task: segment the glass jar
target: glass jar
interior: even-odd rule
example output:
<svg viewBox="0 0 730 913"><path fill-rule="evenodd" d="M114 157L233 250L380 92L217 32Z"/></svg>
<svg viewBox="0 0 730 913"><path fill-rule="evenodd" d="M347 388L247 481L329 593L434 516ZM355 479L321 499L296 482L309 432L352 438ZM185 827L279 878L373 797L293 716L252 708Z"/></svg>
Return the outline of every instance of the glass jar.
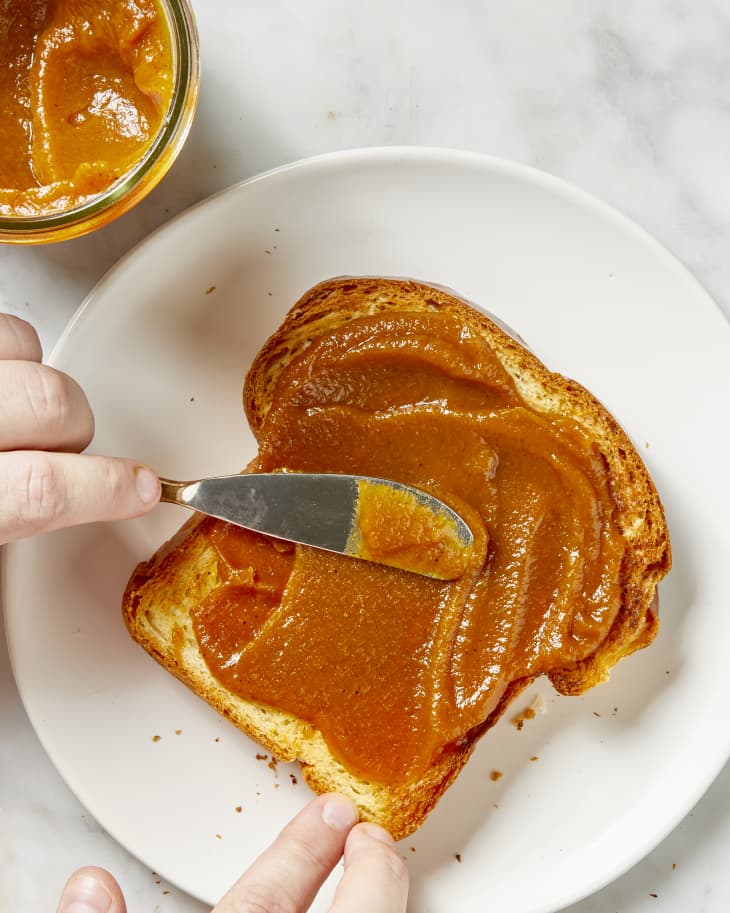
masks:
<svg viewBox="0 0 730 913"><path fill-rule="evenodd" d="M36 215L0 215L0 243L31 244L65 240L85 234L107 224L130 209L150 192L167 173L180 151L190 130L197 103L200 79L199 44L194 14L188 0L157 0L160 9L166 18L171 40L173 87L169 107L154 139L133 165L107 188L88 198L73 208Z"/></svg>

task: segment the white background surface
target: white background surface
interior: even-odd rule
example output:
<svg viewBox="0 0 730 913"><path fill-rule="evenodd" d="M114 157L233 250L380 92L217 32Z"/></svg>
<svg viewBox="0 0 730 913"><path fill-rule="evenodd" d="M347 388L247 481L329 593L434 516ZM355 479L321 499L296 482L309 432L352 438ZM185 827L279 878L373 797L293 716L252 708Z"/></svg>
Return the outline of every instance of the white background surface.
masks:
<svg viewBox="0 0 730 913"><path fill-rule="evenodd" d="M730 125L724 103L730 6L721 2L699 6L690 0L611 5L585 0L552 4L452 3L447 16L443 2L371 3L360 7L333 3L245 5L229 0L199 0L197 7L202 42L203 88L196 124L180 160L162 185L135 211L92 237L44 249L0 249L0 307L34 321L48 352L68 319L102 273L137 240L188 204L260 170L316 152L362 145L409 143L456 146L495 154L541 167L607 200L646 227L692 270L728 314L730 310L730 182L726 170ZM0 910L52 910L66 873L86 861L106 865L121 878L132 911L198 911L204 908L163 884L110 840L71 795L46 758L24 716L3 654L0 670ZM600 894L571 908L571 913L726 910L730 905L730 890L724 877L730 852L730 778L726 770L683 824L647 859ZM104 764L104 745L98 745L99 763Z"/></svg>

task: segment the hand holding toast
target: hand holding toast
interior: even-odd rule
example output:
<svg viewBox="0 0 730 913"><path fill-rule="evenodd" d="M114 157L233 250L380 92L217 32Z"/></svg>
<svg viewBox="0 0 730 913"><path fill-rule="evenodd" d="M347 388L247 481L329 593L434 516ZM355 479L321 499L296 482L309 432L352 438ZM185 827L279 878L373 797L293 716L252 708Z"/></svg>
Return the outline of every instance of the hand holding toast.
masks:
<svg viewBox="0 0 730 913"><path fill-rule="evenodd" d="M408 880L406 867L387 832L372 824L357 824L357 811L352 803L340 796L331 794L316 797L296 816L214 908L215 913L306 913L325 879L344 855L344 871L329 913L404 913L406 905ZM106 870L88 867L77 872L67 881L57 913L70 913L82 910L86 913L126 913L125 901L117 883Z"/></svg>
<svg viewBox="0 0 730 913"><path fill-rule="evenodd" d="M144 513L159 501L159 480L150 470L130 460L80 454L93 438L94 422L92 411L81 387L68 375L42 363L41 345L35 329L25 321L7 314L0 314L0 544L45 531L87 522L128 518Z"/></svg>

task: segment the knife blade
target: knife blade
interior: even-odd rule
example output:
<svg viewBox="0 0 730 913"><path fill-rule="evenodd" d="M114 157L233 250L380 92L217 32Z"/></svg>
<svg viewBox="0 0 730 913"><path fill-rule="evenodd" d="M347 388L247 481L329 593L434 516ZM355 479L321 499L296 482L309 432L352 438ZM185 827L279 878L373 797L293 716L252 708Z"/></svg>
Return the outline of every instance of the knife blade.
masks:
<svg viewBox="0 0 730 913"><path fill-rule="evenodd" d="M441 580L452 580L463 574L473 547L472 532L461 516L445 503L423 490L389 480L363 476L323 473L276 472L272 473L245 473L184 482L162 479L162 500L180 505L230 523L277 538L397 568Z"/></svg>

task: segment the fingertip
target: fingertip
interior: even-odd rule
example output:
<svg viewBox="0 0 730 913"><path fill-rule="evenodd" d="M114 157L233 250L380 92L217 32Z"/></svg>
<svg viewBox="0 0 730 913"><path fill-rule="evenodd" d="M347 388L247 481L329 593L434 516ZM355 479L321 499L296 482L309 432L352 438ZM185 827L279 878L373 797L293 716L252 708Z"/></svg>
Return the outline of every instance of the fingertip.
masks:
<svg viewBox="0 0 730 913"><path fill-rule="evenodd" d="M94 866L87 866L78 870L71 875L63 889L58 908L56 913L126 913L126 904L120 886L114 877L105 869Z"/></svg>
<svg viewBox="0 0 730 913"><path fill-rule="evenodd" d="M359 811L353 802L345 796L335 793L323 796L322 817L325 823L334 830L340 832L346 832L352 829L357 823L359 819Z"/></svg>
<svg viewBox="0 0 730 913"><path fill-rule="evenodd" d="M159 502L161 493L161 484L157 475L150 469L146 466L140 465L135 468L135 483L137 495L142 504L146 508L150 508Z"/></svg>

